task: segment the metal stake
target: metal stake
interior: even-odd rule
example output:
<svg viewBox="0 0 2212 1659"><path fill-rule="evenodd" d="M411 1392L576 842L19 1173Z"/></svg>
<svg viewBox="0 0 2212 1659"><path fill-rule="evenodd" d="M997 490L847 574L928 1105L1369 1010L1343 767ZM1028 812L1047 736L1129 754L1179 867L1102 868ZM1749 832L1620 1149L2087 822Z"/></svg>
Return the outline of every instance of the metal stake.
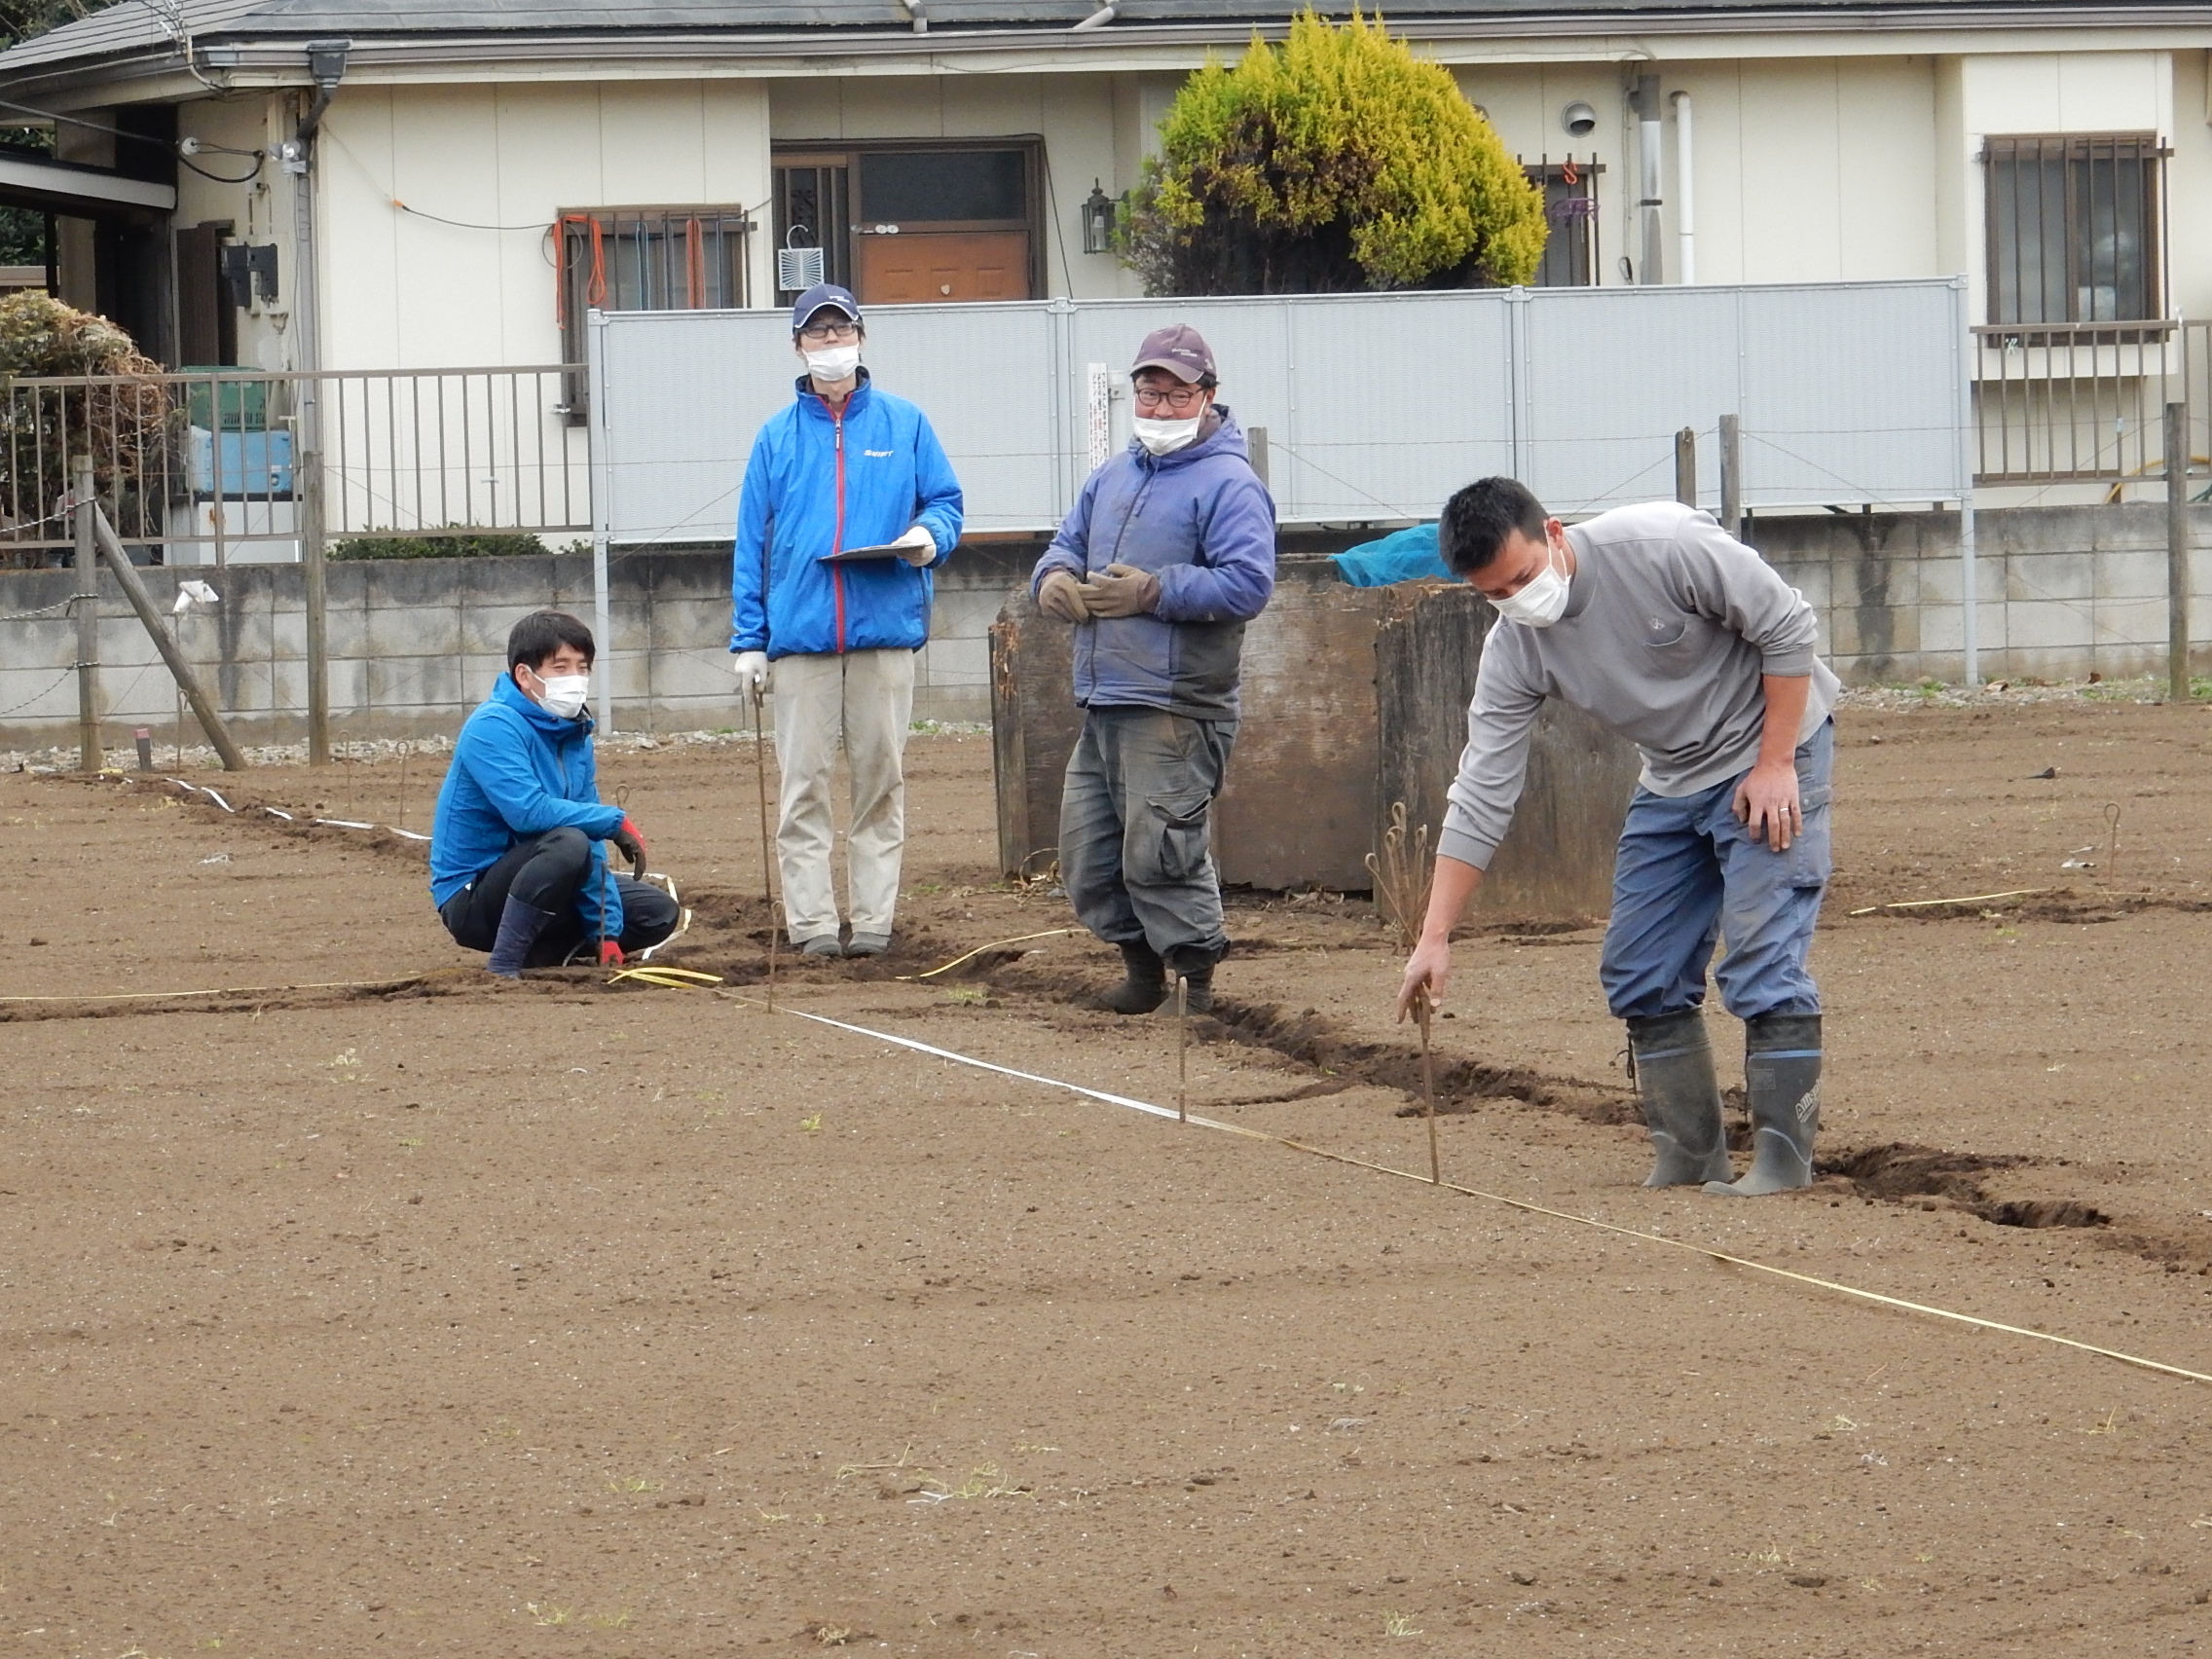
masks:
<svg viewBox="0 0 2212 1659"><path fill-rule="evenodd" d="M2191 646L2190 546L2188 512L2189 442L2188 404L2169 401L2164 412L2167 499L2168 657L2169 701L2180 706L2191 702L2190 650Z"/></svg>
<svg viewBox="0 0 2212 1659"><path fill-rule="evenodd" d="M756 743L756 767L763 865L763 881L770 932L766 996L768 1012L773 1013L780 929L776 909L774 887L775 858L770 833L762 708L763 696L756 685L751 693Z"/></svg>
<svg viewBox="0 0 2212 1659"><path fill-rule="evenodd" d="M1431 1005L1427 988L1424 983L1416 990L1415 1008L1420 1042L1424 1108L1430 1156L1432 1184L1441 1185L1441 1166L1435 1108L1435 1093L1430 1030Z"/></svg>
<svg viewBox="0 0 2212 1659"><path fill-rule="evenodd" d="M1179 973L1176 978L1176 1009L1178 1032L1178 1121L1188 1124L1187 1093L1188 1020L1188 977Z"/></svg>

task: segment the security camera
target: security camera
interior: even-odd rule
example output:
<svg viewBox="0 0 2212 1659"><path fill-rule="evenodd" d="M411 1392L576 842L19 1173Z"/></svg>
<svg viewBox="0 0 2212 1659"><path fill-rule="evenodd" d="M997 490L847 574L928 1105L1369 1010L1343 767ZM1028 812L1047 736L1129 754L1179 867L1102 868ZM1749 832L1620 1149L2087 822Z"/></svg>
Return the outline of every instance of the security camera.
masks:
<svg viewBox="0 0 2212 1659"><path fill-rule="evenodd" d="M1561 119L1563 127L1567 133L1576 137L1586 136L1595 129L1598 120L1596 112L1588 102L1576 101L1568 104L1562 110Z"/></svg>

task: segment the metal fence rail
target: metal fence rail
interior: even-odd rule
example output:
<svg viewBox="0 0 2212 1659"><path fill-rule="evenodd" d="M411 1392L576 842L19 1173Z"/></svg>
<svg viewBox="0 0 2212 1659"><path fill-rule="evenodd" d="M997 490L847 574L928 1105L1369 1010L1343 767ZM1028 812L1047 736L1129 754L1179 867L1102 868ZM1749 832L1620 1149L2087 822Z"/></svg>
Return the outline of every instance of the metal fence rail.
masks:
<svg viewBox="0 0 2212 1659"><path fill-rule="evenodd" d="M547 366L294 373L245 371L116 377L25 377L0 384L0 567L65 563L72 541L64 517L70 456L91 454L100 499L122 540L160 550L161 562L183 566L297 559L309 470L320 463L327 537L423 537L476 531L526 535L587 531L590 521L589 476L582 434L571 430L565 407L570 367ZM315 458L298 449L301 404L312 396L318 403L323 451Z"/></svg>
<svg viewBox="0 0 2212 1659"><path fill-rule="evenodd" d="M1974 327L1973 364L1978 441L1976 482L1987 485L2154 482L2164 477L2163 409L2171 401L2190 405L2193 455L2204 463L2212 322L2178 320L2123 324L2010 324Z"/></svg>

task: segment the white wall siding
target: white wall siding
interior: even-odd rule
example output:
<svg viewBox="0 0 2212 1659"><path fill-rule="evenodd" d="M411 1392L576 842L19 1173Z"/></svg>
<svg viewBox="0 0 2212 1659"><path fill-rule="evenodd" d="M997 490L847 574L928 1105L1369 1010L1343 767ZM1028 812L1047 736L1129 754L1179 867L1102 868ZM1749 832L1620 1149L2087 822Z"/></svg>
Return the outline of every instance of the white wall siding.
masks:
<svg viewBox="0 0 2212 1659"><path fill-rule="evenodd" d="M769 195L766 94L757 82L610 82L603 85L548 84L358 88L343 94L325 119L317 169L325 367L428 367L560 359L552 242L545 230L561 208L688 203L758 209L751 280L757 299L770 279L764 204Z"/></svg>

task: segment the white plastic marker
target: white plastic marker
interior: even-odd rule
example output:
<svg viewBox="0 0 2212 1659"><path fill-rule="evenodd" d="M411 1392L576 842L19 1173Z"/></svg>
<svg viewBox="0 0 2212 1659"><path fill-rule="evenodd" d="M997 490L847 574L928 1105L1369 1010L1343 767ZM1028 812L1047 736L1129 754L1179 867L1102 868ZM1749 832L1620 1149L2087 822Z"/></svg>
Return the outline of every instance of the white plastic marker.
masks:
<svg viewBox="0 0 2212 1659"><path fill-rule="evenodd" d="M2189 1381L2212 1383L2211 1375L2069 1338L1921 1304L1732 1255L1705 1246L1454 1183L1433 1181L1430 1177L1245 1126L1192 1115L1182 1120L1192 1125L1274 1144L1349 1166L1428 1185L1550 1219L1567 1222L1697 1255L1707 1259L1885 1307L1991 1331L2043 1342ZM1055 1088L1163 1119L1178 1119L1176 1110L979 1059L922 1042L786 1006L776 1011L962 1065ZM734 1001L752 1001L726 989L714 993Z"/></svg>

